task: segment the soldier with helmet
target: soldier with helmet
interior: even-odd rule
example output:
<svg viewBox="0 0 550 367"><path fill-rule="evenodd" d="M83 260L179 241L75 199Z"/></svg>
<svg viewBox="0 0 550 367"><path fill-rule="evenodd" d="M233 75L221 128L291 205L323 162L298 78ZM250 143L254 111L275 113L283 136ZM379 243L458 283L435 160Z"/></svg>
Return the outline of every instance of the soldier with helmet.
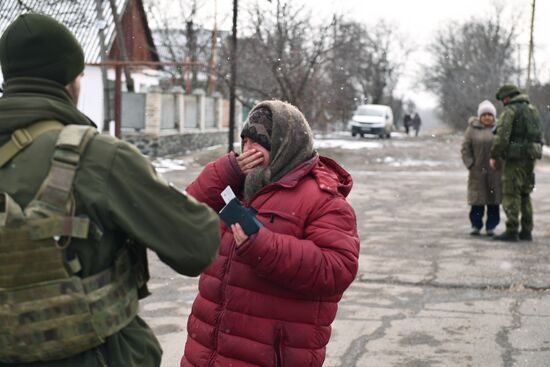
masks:
<svg viewBox="0 0 550 367"><path fill-rule="evenodd" d="M497 240L506 241L532 241L533 219L533 212L530 195L535 185L534 169L536 160L542 158L542 129L538 110L531 104L527 95L522 93L515 85L504 85L497 91L496 98L504 104L504 110L498 119L495 134L496 134L491 151L490 165L494 169L499 158L504 159L503 182L503 192L502 205L507 218L505 232L493 238Z"/></svg>

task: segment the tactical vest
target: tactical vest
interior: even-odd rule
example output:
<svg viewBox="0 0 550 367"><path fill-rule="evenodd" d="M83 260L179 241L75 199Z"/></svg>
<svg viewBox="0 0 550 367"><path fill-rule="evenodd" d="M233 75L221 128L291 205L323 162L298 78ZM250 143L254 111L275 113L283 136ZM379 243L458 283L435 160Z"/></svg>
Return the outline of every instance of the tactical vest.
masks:
<svg viewBox="0 0 550 367"><path fill-rule="evenodd" d="M138 299L135 273L126 249L120 253L112 267L97 274L84 278L77 276L80 265L77 258L67 262L65 250L73 238L85 239L92 235L94 227L88 218L74 215L75 206L72 186L80 159L88 143L98 132L90 126L70 125L64 127L59 122L45 121L14 132L10 141L0 148L0 167L31 143L39 135L51 129L61 129L51 162L51 168L35 197L24 210L6 193L0 193L0 363L20 363L64 359L103 344L106 338L126 326L137 315Z"/></svg>
<svg viewBox="0 0 550 367"><path fill-rule="evenodd" d="M537 110L531 105L527 103L515 103L510 106L514 112L514 118L506 158L510 160L532 160L542 158L542 127L540 121L540 117Z"/></svg>

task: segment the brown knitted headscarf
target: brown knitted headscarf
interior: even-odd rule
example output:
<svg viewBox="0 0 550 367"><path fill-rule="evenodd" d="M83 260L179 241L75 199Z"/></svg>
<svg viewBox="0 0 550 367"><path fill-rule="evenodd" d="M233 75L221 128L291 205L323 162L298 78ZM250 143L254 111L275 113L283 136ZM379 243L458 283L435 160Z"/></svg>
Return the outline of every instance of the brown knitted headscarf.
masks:
<svg viewBox="0 0 550 367"><path fill-rule="evenodd" d="M276 100L259 102L249 113L249 117L258 109L268 109L271 113L273 122L270 140L271 147L270 152L270 161L268 167L258 167L253 170L246 176L244 190L245 199L249 201L256 192L268 184L277 181L300 164L312 157L314 153L313 144L313 135L309 125L303 114L294 106L288 103ZM248 119L243 126L243 130L248 129L249 121Z"/></svg>

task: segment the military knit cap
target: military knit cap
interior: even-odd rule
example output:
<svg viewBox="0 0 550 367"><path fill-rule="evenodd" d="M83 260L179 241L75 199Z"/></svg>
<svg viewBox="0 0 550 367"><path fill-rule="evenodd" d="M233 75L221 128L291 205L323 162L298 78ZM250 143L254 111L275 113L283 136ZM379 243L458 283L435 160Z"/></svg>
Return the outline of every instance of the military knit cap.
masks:
<svg viewBox="0 0 550 367"><path fill-rule="evenodd" d="M81 46L69 29L49 16L31 13L21 15L12 23L7 28L0 39L0 64L5 81L17 77L36 77L51 80L66 85L73 81L84 69L84 54Z"/></svg>
<svg viewBox="0 0 550 367"><path fill-rule="evenodd" d="M260 107L251 111L241 133L241 139L247 137L255 141L269 151L271 150L271 139L273 123L272 111L265 107Z"/></svg>
<svg viewBox="0 0 550 367"><path fill-rule="evenodd" d="M507 84L500 87L496 94L496 99L501 101L506 97L512 96L515 95L520 94L520 92L517 86L511 84Z"/></svg>

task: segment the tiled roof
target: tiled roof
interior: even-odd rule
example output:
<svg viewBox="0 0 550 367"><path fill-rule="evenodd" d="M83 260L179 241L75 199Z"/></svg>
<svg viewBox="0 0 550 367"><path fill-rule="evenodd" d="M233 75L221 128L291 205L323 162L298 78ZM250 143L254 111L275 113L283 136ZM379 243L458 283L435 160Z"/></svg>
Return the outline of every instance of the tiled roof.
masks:
<svg viewBox="0 0 550 367"><path fill-rule="evenodd" d="M110 6L108 0L102 0L102 5L103 23L97 21L96 0L0 0L0 34L2 34L9 24L21 14L29 12L34 12L46 14L54 17L59 21L65 24L74 33L84 50L86 63L97 63L101 62L100 52L99 29L103 27L108 50L110 50L115 37L115 26ZM123 14L129 0L115 0L119 17Z"/></svg>

